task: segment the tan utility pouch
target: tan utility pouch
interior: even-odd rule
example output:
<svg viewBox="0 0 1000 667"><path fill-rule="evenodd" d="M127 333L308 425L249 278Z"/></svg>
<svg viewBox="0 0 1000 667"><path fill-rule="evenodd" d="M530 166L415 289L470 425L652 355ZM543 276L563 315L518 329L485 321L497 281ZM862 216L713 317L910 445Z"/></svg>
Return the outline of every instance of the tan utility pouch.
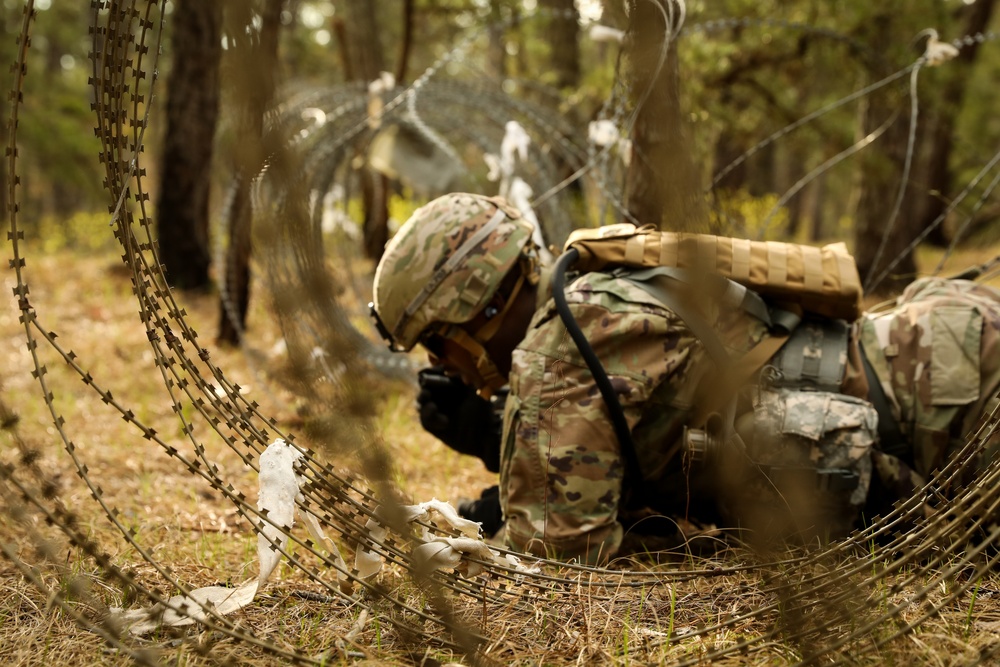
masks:
<svg viewBox="0 0 1000 667"><path fill-rule="evenodd" d="M805 311L824 316L852 321L859 317L862 309L862 288L855 261L842 242L821 247L768 241L755 241L702 234L662 232L651 225L637 227L628 222L592 229L578 229L570 234L563 250L574 248L581 254L573 268L583 272L621 266L638 267L666 266L720 274L780 304L798 305Z"/></svg>

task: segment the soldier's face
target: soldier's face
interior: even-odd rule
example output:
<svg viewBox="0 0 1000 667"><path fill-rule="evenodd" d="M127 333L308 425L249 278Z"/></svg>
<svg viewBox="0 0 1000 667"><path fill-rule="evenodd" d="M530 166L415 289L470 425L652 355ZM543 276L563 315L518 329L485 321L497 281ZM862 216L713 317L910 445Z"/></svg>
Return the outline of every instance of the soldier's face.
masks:
<svg viewBox="0 0 1000 667"><path fill-rule="evenodd" d="M431 361L444 367L447 373L459 376L465 383L478 389L483 387L485 383L477 368L476 359L469 350L451 339L440 336L435 345L435 349L430 356Z"/></svg>

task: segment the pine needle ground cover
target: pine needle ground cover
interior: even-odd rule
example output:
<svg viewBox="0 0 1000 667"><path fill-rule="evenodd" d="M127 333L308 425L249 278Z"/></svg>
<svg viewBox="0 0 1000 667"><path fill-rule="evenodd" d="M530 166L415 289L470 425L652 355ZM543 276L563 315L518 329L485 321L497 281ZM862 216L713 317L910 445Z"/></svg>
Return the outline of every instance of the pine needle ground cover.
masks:
<svg viewBox="0 0 1000 667"><path fill-rule="evenodd" d="M935 546L919 558L893 567L894 553L873 542L805 562L792 553L760 554L729 546L707 557L680 549L671 555L641 556L614 563L610 572L597 573L545 564L541 573L560 582L558 592L524 581L525 595L505 602L462 599L453 611L487 642L473 659L436 641L432 628L425 637L407 637L383 618L328 594L299 569L283 565L254 603L231 617L236 628L255 638L195 626L124 640L131 653L115 647L73 618L98 619L110 607L143 604L142 595L108 578L87 551L29 509L9 483L5 487L2 539L6 553L0 576L0 660L11 665L72 664L129 664L136 659L173 664L288 664L290 656L321 664L470 664L475 660L505 664L662 664L715 662L721 664L792 664L808 658L818 646L827 647L823 659L861 664L975 664L1000 648L1000 575L979 567L990 552L967 561L959 551L936 561L947 545ZM256 572L256 537L252 528L224 498L145 440L69 371L49 364L53 396L105 502L116 509L150 553L188 586L236 585ZM129 279L113 254L63 252L28 254L33 304L71 344L97 380L136 407L137 417L169 438L181 435L142 327L136 326L136 310ZM73 524L143 587L163 586L152 565L135 554L112 529L64 451L33 374L16 303L8 299L0 316L5 405L4 466L33 491L58 501L71 512ZM474 460L461 458L420 430L413 407L414 386L386 380L377 396L377 422L392 458L392 480L410 501L472 497L493 480ZM252 398L292 430L304 423L302 399L282 387L278 328L264 308L251 317L253 343L242 349L211 349L215 359ZM208 458L240 486L255 490L256 474L231 449L204 438ZM402 567L380 572L379 585L433 613L433 605ZM195 330L210 331L217 315L214 297L185 298L184 304ZM390 617L402 614L388 599L368 594L366 604ZM623 570L649 574L648 580L616 577ZM895 639L912 622L918 627Z"/></svg>

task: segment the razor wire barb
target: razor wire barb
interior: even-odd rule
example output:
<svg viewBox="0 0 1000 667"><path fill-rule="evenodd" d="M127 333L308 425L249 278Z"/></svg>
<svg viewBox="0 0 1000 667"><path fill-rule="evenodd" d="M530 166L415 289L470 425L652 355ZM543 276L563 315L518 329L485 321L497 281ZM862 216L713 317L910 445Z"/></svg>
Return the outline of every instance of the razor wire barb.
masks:
<svg viewBox="0 0 1000 667"><path fill-rule="evenodd" d="M191 590L121 518L121 513L109 503L59 411L42 354L53 354L147 441L232 504L258 535L267 525L287 535L295 550L269 537L270 545L329 599L347 609L362 608L416 646L429 641L486 663L510 641L486 620L473 632L470 620L478 609L504 609L531 619L541 598L565 617L578 620L593 604L634 611L632 602L615 596L620 589L643 590L642 601L655 609L656 594L698 596L698 591L722 575L764 577L759 603L713 623L695 619L683 631L675 627L661 639L670 646L747 627L757 628L742 639L674 660L673 664L698 664L710 659L766 652L778 641L795 647L802 663L845 659L840 650L866 646L878 629L892 629L874 639L877 647L911 631L958 600L994 565L1000 531L995 522L1000 501L1000 469L995 465L946 508L936 498L936 488L956 481L963 467L957 460L940 472L920 493L848 540L820 551L697 568L662 568L651 571L605 570L539 560L540 573L522 572L480 562L487 572L476 579L441 573L421 575L411 560L409 531L392 524L386 538L376 539L365 526L370 521L386 521L383 509L392 505L392 488L330 464L322 454L303 447L300 473L306 481L299 508L312 513L340 545L371 550L416 581L422 605L404 585L393 588L363 579L310 540L298 536L262 513L207 455L203 439L195 436L194 419L209 425L216 436L254 471L261 451L276 437L296 443L215 365L168 288L157 259L141 161L164 18L162 2L138 0L94 1L93 103L110 204L111 222L131 278L142 326L186 444L182 447L143 423L124 399L115 398L87 369L86 362L60 343L31 306L18 215L17 123L34 7L30 0L25 6L10 122L8 221L21 323L39 387L65 451L108 523L167 587L186 593ZM308 193L291 186L290 165L316 162L309 187L323 189L345 154L350 129L363 131L356 98L330 93L331 119L345 119L310 137L307 149L276 153L266 174L279 194L269 216L292 221L283 227L264 225L271 238L291 245L273 257L275 291L318 279L305 273L317 265L316 248L295 246L288 232L307 230L316 222L301 205ZM105 577L149 602L170 606L168 598L122 569L77 527L77 517L47 485L27 447L20 442L21 459L0 469L0 493L5 515L15 519L28 507L95 562ZM475 99L488 114L498 99L494 91L437 80L433 68L413 87L394 91L385 119L395 108L433 120L434 105L416 106L421 99ZM74 620L142 664L154 662L121 629L51 593L22 556L4 546L4 556ZM201 624L217 633L295 663L322 664L325 658L256 635L250 627L203 605ZM308 307L312 326L303 337L334 328L347 305L333 297ZM560 130L558 144L580 164L598 164L593 151ZM351 429L361 448L384 455L362 416ZM965 446L974 453L997 428L1000 416L995 411ZM517 108L543 128L559 128L559 120L521 103ZM281 110L290 115L318 104L314 97ZM349 354L337 359L350 372L363 370ZM351 351L362 344L344 332L339 340ZM931 594L946 582L952 592L935 600ZM902 614L915 608L920 614L903 623ZM103 607L98 595L89 596L94 610ZM959 574L972 568L974 574L960 581ZM28 538L44 546L45 535ZM323 400L344 400L334 392ZM193 610L175 606L180 615ZM429 524L425 529L448 535Z"/></svg>

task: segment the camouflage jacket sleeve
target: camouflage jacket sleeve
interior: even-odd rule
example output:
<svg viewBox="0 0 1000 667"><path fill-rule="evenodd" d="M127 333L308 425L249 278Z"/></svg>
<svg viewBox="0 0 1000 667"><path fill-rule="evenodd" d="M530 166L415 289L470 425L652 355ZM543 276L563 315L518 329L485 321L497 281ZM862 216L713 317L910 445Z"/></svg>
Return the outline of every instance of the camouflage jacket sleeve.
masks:
<svg viewBox="0 0 1000 667"><path fill-rule="evenodd" d="M506 538L511 547L544 555L598 564L614 554L623 536L617 517L626 465L601 395L551 301L536 314L527 336L515 352L511 377L511 394L506 407L501 470L501 498L506 520ZM682 322L635 286L603 274L587 274L567 287L567 299L577 321L609 375L630 427L636 425L655 390L658 411L682 413L690 406L691 392L685 376L693 360L704 353ZM666 381L682 388L675 391L662 391Z"/></svg>

